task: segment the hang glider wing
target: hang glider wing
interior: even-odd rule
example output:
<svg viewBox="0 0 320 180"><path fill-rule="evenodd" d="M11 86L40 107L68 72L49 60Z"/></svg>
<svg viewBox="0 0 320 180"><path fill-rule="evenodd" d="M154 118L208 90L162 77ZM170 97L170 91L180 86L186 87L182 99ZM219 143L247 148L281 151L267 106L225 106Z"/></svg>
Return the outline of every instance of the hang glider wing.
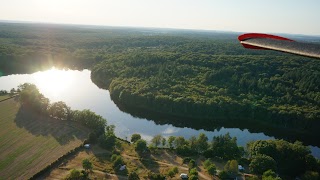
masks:
<svg viewBox="0 0 320 180"><path fill-rule="evenodd" d="M271 35L267 34L254 33L250 33L248 34L244 34L239 36L238 38L240 42L245 48L254 49L265 49L278 51L305 56L320 59L320 44L305 43L293 41L293 40L278 36Z"/></svg>

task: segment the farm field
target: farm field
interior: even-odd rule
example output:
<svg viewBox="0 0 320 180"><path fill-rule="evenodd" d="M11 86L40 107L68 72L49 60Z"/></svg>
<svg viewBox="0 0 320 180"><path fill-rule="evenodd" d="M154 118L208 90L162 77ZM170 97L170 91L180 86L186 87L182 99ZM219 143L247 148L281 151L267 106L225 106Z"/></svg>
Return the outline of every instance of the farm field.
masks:
<svg viewBox="0 0 320 180"><path fill-rule="evenodd" d="M28 179L45 167L50 164L63 155L82 144L89 132L89 130L73 122L64 122L53 119L44 118L29 112L21 108L19 103L14 100L14 98L0 102L0 124L1 128L0 135L0 179Z"/></svg>

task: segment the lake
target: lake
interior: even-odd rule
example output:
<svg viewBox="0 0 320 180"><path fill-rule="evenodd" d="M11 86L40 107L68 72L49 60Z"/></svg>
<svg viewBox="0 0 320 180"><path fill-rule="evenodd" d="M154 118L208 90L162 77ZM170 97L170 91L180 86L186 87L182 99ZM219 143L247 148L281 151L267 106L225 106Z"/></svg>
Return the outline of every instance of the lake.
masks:
<svg viewBox="0 0 320 180"><path fill-rule="evenodd" d="M232 137L237 137L238 145L245 146L247 142L254 140L261 140L274 139L274 137L268 136L263 133L251 133L246 129L242 130L238 128L220 128L213 131L197 130L190 128L186 128L176 127L170 124L161 125L157 124L151 120L135 117L120 110L117 106L111 99L108 90L100 89L91 81L89 70L77 71L79 70L60 70L53 68L46 71L38 72L31 74L24 74L12 75L0 77L0 90L5 90L10 91L10 89L15 88L20 84L27 82L35 84L43 95L50 99L50 102L63 101L74 110L78 110L89 109L107 119L109 125L111 124L116 125L115 132L118 137L129 140L133 133L139 133L144 139L149 140L155 135L160 134L166 137L173 135L174 136L182 136L188 139L192 136L198 136L199 133L205 133L211 142L213 136L222 135L229 132ZM320 148L318 147L310 146L312 153L315 157L320 158Z"/></svg>

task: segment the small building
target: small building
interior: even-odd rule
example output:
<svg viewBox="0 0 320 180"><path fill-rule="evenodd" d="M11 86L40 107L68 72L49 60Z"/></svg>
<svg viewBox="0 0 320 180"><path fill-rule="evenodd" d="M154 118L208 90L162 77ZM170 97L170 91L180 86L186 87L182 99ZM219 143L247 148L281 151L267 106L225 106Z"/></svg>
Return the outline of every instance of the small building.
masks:
<svg viewBox="0 0 320 180"><path fill-rule="evenodd" d="M86 144L83 146L87 149L91 148L90 147L90 144Z"/></svg>

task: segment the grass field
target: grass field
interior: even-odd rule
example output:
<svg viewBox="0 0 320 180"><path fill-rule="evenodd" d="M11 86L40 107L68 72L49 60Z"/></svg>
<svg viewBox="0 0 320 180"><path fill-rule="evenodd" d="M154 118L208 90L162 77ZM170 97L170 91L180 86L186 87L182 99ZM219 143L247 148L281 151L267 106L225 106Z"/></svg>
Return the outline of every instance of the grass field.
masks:
<svg viewBox="0 0 320 180"><path fill-rule="evenodd" d="M0 101L1 101L10 97L9 95L0 95Z"/></svg>
<svg viewBox="0 0 320 180"><path fill-rule="evenodd" d="M0 179L27 179L42 169L47 165L55 161L55 160L69 151L80 145L87 136L89 131L85 128L73 122L64 122L39 116L22 109L19 104L13 99L0 102L0 128L1 126L0 135Z"/></svg>

